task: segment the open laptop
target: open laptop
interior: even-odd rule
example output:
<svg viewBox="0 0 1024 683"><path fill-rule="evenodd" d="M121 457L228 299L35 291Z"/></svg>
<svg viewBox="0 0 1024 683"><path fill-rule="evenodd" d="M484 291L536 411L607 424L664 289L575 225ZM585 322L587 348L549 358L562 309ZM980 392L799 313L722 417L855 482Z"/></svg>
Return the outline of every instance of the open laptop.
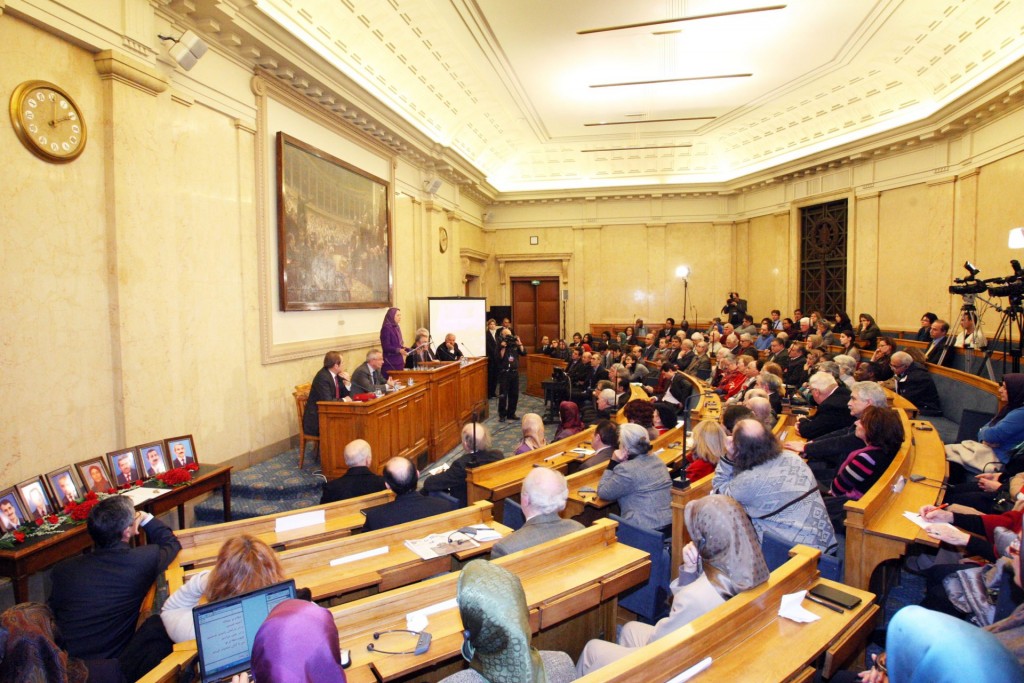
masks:
<svg viewBox="0 0 1024 683"><path fill-rule="evenodd" d="M259 628L274 607L284 600L296 598L295 580L289 580L237 596L195 607L193 613L200 668L201 683L214 683L225 680L230 680L233 675L250 669L254 639Z"/></svg>

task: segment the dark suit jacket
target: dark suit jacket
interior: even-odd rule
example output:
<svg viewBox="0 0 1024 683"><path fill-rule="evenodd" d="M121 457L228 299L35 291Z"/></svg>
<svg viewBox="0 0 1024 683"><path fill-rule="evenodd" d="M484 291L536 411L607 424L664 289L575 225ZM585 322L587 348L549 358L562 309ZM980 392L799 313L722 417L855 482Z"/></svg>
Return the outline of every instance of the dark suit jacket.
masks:
<svg viewBox="0 0 1024 683"><path fill-rule="evenodd" d="M454 346L454 351L450 351L444 342L437 347L435 354L438 361L455 361L464 356L464 354L459 348L457 342Z"/></svg>
<svg viewBox="0 0 1024 683"><path fill-rule="evenodd" d="M768 395L769 402L773 413L777 416L782 414L783 408L781 396L776 391Z"/></svg>
<svg viewBox="0 0 1024 683"><path fill-rule="evenodd" d="M681 373L676 373L666 393L671 395L679 402L680 406L685 406L686 401L693 392L694 388L690 381Z"/></svg>
<svg viewBox="0 0 1024 683"><path fill-rule="evenodd" d="M352 498L385 490L385 485L383 477L374 473L367 467L360 466L349 468L344 475L324 485L320 504L328 503Z"/></svg>
<svg viewBox="0 0 1024 683"><path fill-rule="evenodd" d="M784 369L785 384L793 386L801 386L808 378L804 366L807 363L806 354L802 354L798 357L790 360L789 366Z"/></svg>
<svg viewBox="0 0 1024 683"><path fill-rule="evenodd" d="M393 502L367 510L363 531L367 532L429 517L450 511L452 508L450 502L438 498L425 496L413 491L397 496Z"/></svg>
<svg viewBox="0 0 1024 683"><path fill-rule="evenodd" d="M851 396L850 390L844 384L840 384L818 407L814 416L798 422L797 429L800 435L809 441L818 437L848 426L854 423L855 419L850 413L848 404Z"/></svg>
<svg viewBox="0 0 1024 683"><path fill-rule="evenodd" d="M351 377L351 390L353 394L368 393L372 393L378 388L383 391L386 387L386 381L380 371L376 371L376 383L371 377L372 370L364 361L353 373Z"/></svg>
<svg viewBox="0 0 1024 683"><path fill-rule="evenodd" d="M86 659L110 659L119 656L134 633L142 600L160 572L167 568L182 547L171 530L154 517L143 528L147 537L147 545L131 548L123 542L110 548L94 549L92 553L70 558L55 566L51 573L52 590L49 602L70 656Z"/></svg>
<svg viewBox="0 0 1024 683"><path fill-rule="evenodd" d="M709 356L706 354L702 356L696 356L688 368L685 368L684 371L700 379L709 379L711 372L711 364Z"/></svg>
<svg viewBox="0 0 1024 683"><path fill-rule="evenodd" d="M599 381L609 379L609 375L608 370L602 367L594 368L592 366L586 370L584 382L585 388L588 392L594 390Z"/></svg>
<svg viewBox="0 0 1024 683"><path fill-rule="evenodd" d="M864 442L855 435L855 425L851 425L845 428L827 434L813 440L805 445L804 454L805 459L809 461L820 461L825 463L832 469L838 467L852 451L866 447Z"/></svg>
<svg viewBox="0 0 1024 683"><path fill-rule="evenodd" d="M939 344L926 350L926 359L928 363L938 364L944 347L949 343L951 346L952 340L948 337L943 337L939 342ZM950 348L946 355L942 365L946 367L953 367L956 356L955 349Z"/></svg>
<svg viewBox="0 0 1024 683"><path fill-rule="evenodd" d="M782 369L785 372L789 365L789 359L788 352L784 349L776 354L770 355L767 362L773 362L779 365Z"/></svg>
<svg viewBox="0 0 1024 683"><path fill-rule="evenodd" d="M417 352L410 351L406 357L404 365L406 369L411 369L417 367L420 363L429 362L436 360L435 356L428 347L423 347L423 357L421 358Z"/></svg>
<svg viewBox="0 0 1024 683"><path fill-rule="evenodd" d="M918 363L913 363L904 374L896 378L895 387L896 393L904 397L916 406L922 415L937 415L941 413L941 403L933 380L925 367Z"/></svg>
<svg viewBox="0 0 1024 683"><path fill-rule="evenodd" d="M440 491L449 493L458 499L461 506L465 506L467 497L466 482L466 469L498 461L504 458L500 451L490 450L488 451L478 451L464 454L452 462L448 470L427 477L422 488L425 492Z"/></svg>
<svg viewBox="0 0 1024 683"><path fill-rule="evenodd" d="M335 401L336 385L334 377L328 369L322 367L316 374L311 384L310 393L303 416L303 433L314 436L319 436L319 425L317 401ZM347 397L350 393L343 382L338 382L341 398Z"/></svg>

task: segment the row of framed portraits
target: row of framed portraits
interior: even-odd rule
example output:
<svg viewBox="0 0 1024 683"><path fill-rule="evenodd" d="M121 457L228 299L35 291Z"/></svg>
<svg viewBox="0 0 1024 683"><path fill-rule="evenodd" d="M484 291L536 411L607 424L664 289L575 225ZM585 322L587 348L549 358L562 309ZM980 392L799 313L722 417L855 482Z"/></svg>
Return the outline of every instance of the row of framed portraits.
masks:
<svg viewBox="0 0 1024 683"><path fill-rule="evenodd" d="M137 481L150 479L171 469L198 462L192 435L186 435L139 445L59 468L45 475L32 478L0 492L0 533L9 531L21 525L62 511L67 504L85 496L89 492L104 493Z"/></svg>

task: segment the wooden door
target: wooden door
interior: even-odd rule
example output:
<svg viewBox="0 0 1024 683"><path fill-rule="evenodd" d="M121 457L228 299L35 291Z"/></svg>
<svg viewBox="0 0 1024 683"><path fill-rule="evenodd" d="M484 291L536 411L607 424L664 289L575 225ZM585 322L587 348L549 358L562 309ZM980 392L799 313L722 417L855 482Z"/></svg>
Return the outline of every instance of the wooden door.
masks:
<svg viewBox="0 0 1024 683"><path fill-rule="evenodd" d="M529 353L533 353L539 348L542 337L547 336L552 339L557 339L560 331L560 289L557 276L546 278L513 278L512 283L512 318L514 328Z"/></svg>

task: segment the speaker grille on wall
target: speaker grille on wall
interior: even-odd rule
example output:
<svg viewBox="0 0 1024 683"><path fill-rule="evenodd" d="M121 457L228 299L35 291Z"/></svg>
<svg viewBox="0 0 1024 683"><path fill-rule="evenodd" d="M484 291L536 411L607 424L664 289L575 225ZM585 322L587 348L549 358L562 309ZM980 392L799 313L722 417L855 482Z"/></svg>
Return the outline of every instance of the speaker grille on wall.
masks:
<svg viewBox="0 0 1024 683"><path fill-rule="evenodd" d="M563 301L567 301L569 297L569 290L563 288L562 293L562 297Z"/></svg>
<svg viewBox="0 0 1024 683"><path fill-rule="evenodd" d="M187 30L169 50L169 54L183 69L187 71L194 67L197 62L207 51L207 45L192 30Z"/></svg>
<svg viewBox="0 0 1024 683"><path fill-rule="evenodd" d="M441 187L444 182L440 179L436 178L432 178L424 181L424 187L425 191L429 194L435 194Z"/></svg>

